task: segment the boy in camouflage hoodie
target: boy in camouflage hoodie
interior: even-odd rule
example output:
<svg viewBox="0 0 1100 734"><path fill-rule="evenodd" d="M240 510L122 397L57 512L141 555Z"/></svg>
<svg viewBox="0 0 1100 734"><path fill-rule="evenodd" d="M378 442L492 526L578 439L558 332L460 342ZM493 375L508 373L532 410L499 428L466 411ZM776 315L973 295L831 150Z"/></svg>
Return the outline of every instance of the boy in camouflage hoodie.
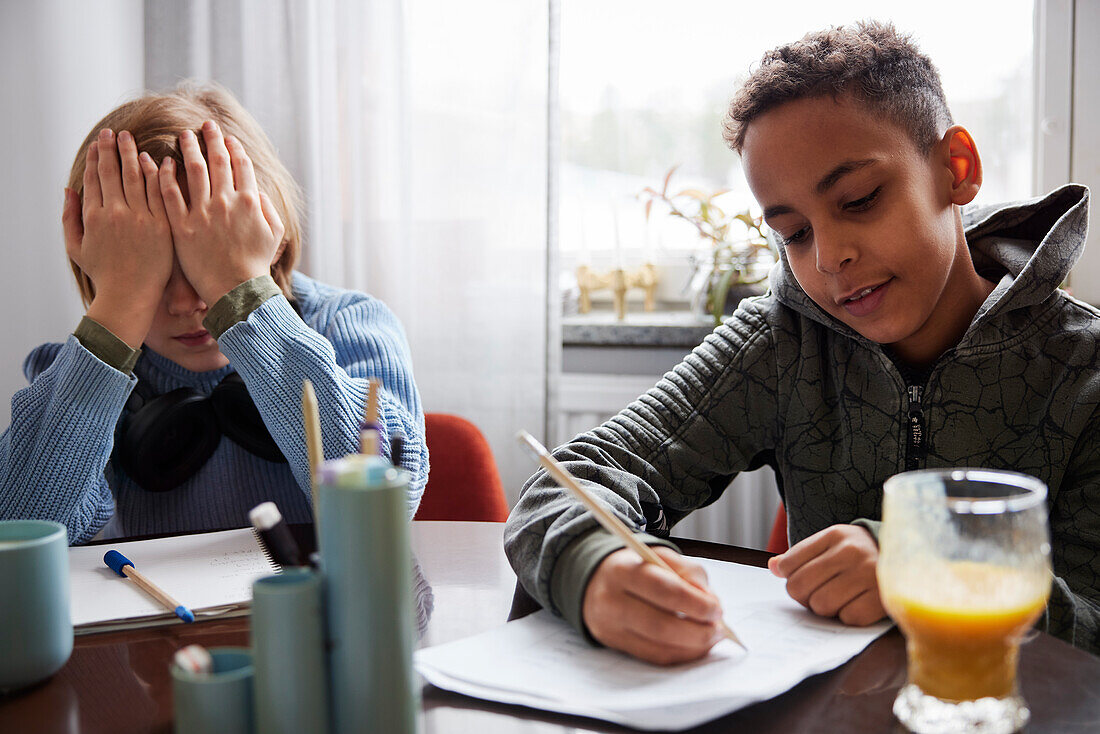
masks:
<svg viewBox="0 0 1100 734"><path fill-rule="evenodd" d="M523 586L540 602L601 643L662 664L702 657L719 638L720 607L699 566L679 556L663 537L677 520L715 500L736 473L768 464L775 469L789 518L790 550L769 563L793 598L818 614L861 626L885 617L874 576L883 481L894 473L919 468L978 466L1030 473L1048 484L1054 582L1048 608L1038 627L1092 652L1100 652L1100 378L1100 312L1058 290L1086 241L1088 189L1069 184L1042 198L982 211L961 211L979 191L983 170L972 136L950 118L937 73L928 58L889 25L863 23L816 33L768 53L732 101L725 132L781 249L767 295L744 301L733 315L652 389L603 425L558 448L553 455L657 548L681 575L643 564L541 471L529 480L506 528L505 548Z"/></svg>

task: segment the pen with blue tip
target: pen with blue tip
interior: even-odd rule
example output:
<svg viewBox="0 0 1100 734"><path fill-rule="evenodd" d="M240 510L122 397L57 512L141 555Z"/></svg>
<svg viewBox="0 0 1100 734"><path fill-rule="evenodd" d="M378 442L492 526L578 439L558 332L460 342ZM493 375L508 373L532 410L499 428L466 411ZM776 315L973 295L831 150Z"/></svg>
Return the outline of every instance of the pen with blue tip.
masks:
<svg viewBox="0 0 1100 734"><path fill-rule="evenodd" d="M120 576L130 579L141 589L163 605L186 623L194 622L195 618L193 612L160 589L134 568L134 563L116 550L109 550L104 556L104 563Z"/></svg>

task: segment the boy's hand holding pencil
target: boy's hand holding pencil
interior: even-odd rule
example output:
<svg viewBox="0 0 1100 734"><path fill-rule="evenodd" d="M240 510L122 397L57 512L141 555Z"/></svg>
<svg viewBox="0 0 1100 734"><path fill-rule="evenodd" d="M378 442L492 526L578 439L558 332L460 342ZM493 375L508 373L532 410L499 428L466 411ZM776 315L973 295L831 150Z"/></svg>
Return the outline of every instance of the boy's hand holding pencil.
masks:
<svg viewBox="0 0 1100 734"><path fill-rule="evenodd" d="M673 664L701 658L719 639L726 638L747 649L734 632L724 623L718 599L708 590L703 569L668 548L651 548L640 541L630 529L589 492L526 431L521 431L517 437L554 479L576 497L605 529L623 541L628 547L611 554L600 563L586 587L582 615L589 632L601 643L658 664Z"/></svg>
<svg viewBox="0 0 1100 734"><path fill-rule="evenodd" d="M702 657L725 636L721 625L722 609L717 598L707 587L706 575L701 567L669 548L656 546L654 550L676 573L642 561L636 553L626 548L616 551L603 560L592 575L585 591L582 614L586 626L594 638L603 644L656 664L669 665L691 661Z"/></svg>

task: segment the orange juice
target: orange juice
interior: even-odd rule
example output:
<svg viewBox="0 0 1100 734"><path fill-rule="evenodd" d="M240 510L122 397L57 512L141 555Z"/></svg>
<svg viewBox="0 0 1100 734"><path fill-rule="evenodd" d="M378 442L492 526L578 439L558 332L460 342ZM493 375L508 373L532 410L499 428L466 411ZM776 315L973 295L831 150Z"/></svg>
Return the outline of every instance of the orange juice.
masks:
<svg viewBox="0 0 1100 734"><path fill-rule="evenodd" d="M959 701L990 697L1002 698L1014 694L1018 651L1021 638L1043 611L1049 592L1049 579L1039 580L1035 575L988 563L956 562L943 565L932 587L910 592L900 589L883 589L883 603L906 637L910 680L925 693L946 700Z"/></svg>

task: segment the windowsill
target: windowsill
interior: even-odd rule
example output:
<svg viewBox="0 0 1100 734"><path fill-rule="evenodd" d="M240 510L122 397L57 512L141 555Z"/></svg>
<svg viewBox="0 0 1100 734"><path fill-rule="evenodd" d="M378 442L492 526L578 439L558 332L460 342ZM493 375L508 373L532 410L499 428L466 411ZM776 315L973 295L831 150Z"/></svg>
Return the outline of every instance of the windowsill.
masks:
<svg viewBox="0 0 1100 734"><path fill-rule="evenodd" d="M590 313L565 316L562 321L562 341L565 346L695 347L715 328L711 318L698 315L686 309L664 308L647 313L640 304L628 304L626 316L622 321L617 319L613 308L595 305Z"/></svg>

